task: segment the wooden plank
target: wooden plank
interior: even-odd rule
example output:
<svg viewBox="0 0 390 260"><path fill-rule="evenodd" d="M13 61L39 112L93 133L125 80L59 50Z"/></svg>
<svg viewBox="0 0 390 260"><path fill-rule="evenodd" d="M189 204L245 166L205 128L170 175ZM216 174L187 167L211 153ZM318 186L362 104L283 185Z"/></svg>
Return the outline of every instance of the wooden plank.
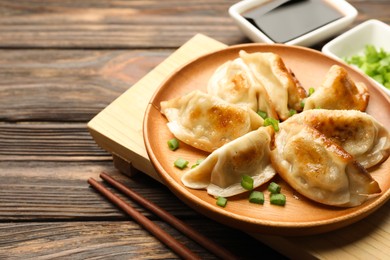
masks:
<svg viewBox="0 0 390 260"><path fill-rule="evenodd" d="M94 190L87 184L87 179L92 177L98 180L100 172L105 171L129 187L195 228L218 243L231 249L236 253L245 257L271 254L278 256L276 252L266 246L259 244L257 240L240 231L232 229L201 216L188 207L172 194L165 186L146 175L142 174L129 178L114 170L110 162L0 162L0 182L0 259L34 259L63 258L82 259L93 257L137 258L141 255L147 258L177 258L174 254L153 237ZM208 260L212 256L160 220L160 219L118 193L121 197L150 219ZM238 240L231 239L232 236Z"/></svg>
<svg viewBox="0 0 390 260"><path fill-rule="evenodd" d="M175 0L165 1L96 1L92 0L78 1L69 1L65 2L60 0L40 2L34 1L18 1L2 0L0 6L0 47L23 48L51 47L64 48L177 48L193 35L199 33L210 35L216 39L231 44L242 42L245 38L227 13L228 8L237 1L232 0L220 1L197 0L179 1Z"/></svg>
<svg viewBox="0 0 390 260"><path fill-rule="evenodd" d="M57 223L49 222L6 224L0 224L1 236L1 240L6 242L2 243L0 250L0 258L5 259L87 259L93 258L118 259L127 259L136 258L141 255L145 257L155 257L163 259L168 258L175 258L174 254L165 248L165 247L136 224L130 221L113 223L103 222L71 222Z"/></svg>
<svg viewBox="0 0 390 260"><path fill-rule="evenodd" d="M87 131L86 124L79 123L69 124L64 123L60 124L25 123L23 124L0 124L0 161L14 161L19 160L24 161L28 160L53 161L84 161L88 160L103 161L112 160L112 156L98 147Z"/></svg>
<svg viewBox="0 0 390 260"><path fill-rule="evenodd" d="M0 50L0 120L11 122L20 121L54 121L83 122L88 121L117 97L130 87L169 55L172 51L166 50L145 51L141 50L123 51L109 50L99 51L77 50Z"/></svg>
<svg viewBox="0 0 390 260"><path fill-rule="evenodd" d="M228 8L237 1L233 0L223 1L192 0L184 1L171 0L161 1L116 1L112 2L87 0L83 1L69 1L65 2L60 0L42 2L40 1L23 1L1 0L0 5L0 47L9 48L145 48L178 48L183 44L193 35L199 33L204 34L229 45L250 42L248 38L242 33L228 14ZM386 23L390 24L390 19L386 11L389 7L389 2L385 0L368 1L348 0L360 11L354 25L367 19L367 17L379 19Z"/></svg>
<svg viewBox="0 0 390 260"><path fill-rule="evenodd" d="M356 0L348 0L348 2L354 6L358 11L358 16L355 22L355 24L360 23L368 19L376 19L380 20L385 23L390 24L390 16L388 15L388 11L390 6L390 2L387 0L370 0L366 1Z"/></svg>
<svg viewBox="0 0 390 260"><path fill-rule="evenodd" d="M178 257L136 223L129 221L108 222L104 221L92 221L90 222L41 222L6 224L0 224L0 259L7 259L132 259L177 259ZM259 245L258 241L239 231L226 228L207 219L185 220L185 222L201 232L207 231L207 236L221 245L227 248L243 259L259 259L265 256L273 256L278 259L282 259L280 255L265 246ZM201 256L201 259L216 259L215 257L192 241L182 235L165 223L156 220L155 223L161 227L185 245Z"/></svg>
<svg viewBox="0 0 390 260"><path fill-rule="evenodd" d="M92 177L100 181L99 174L104 171L108 173L139 193L164 208L172 214L182 217L197 217L196 213L190 209L177 198L164 186L160 183L143 174L129 178L119 173L113 168L112 161L59 161L0 161L0 177L1 181L0 186L0 221L12 221L73 220L82 219L86 220L99 219L123 220L125 215L89 186L87 180ZM145 213L143 209L133 203L137 209Z"/></svg>

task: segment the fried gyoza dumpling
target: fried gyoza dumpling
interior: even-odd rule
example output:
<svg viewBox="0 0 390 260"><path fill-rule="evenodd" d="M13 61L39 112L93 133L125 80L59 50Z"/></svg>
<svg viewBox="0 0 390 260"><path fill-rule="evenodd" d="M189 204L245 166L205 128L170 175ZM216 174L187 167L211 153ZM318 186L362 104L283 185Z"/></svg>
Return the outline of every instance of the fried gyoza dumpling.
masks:
<svg viewBox="0 0 390 260"><path fill-rule="evenodd" d="M194 147L207 152L211 152L225 144L253 130L257 129L263 125L263 119L255 112L250 109L236 105L231 104L223 100L199 91L193 91L184 96L161 102L161 112L166 116L169 121L167 125L172 134L180 140Z"/></svg>
<svg viewBox="0 0 390 260"><path fill-rule="evenodd" d="M247 106L256 112L261 111L266 112L268 117L278 119L278 116L266 90L260 82L254 78L253 73L240 57L234 60L226 62L217 69L209 80L207 90L209 94L220 97L222 99L230 103Z"/></svg>
<svg viewBox="0 0 390 260"><path fill-rule="evenodd" d="M378 184L364 168L348 153L341 147L315 129L307 125L294 123L285 122L280 125L280 130L275 136L275 149L271 151L271 161L276 170L285 181L297 191L308 198L320 203L334 206L351 207L360 205L372 195L381 192Z"/></svg>
<svg viewBox="0 0 390 260"><path fill-rule="evenodd" d="M336 110L340 109L365 111L367 107L369 99L369 95L368 90L365 84L361 82L356 83L349 77L348 73L344 68L337 65L333 65L328 72L321 86L309 97L305 100L304 110L320 108L325 109L331 109Z"/></svg>
<svg viewBox="0 0 390 260"><path fill-rule="evenodd" d="M241 180L243 175L248 175L252 177L254 181L254 188L255 188L267 182L275 175L275 171L270 162L269 156L270 150L270 143L274 133L273 128L270 126L266 127L262 127L243 136L223 146L212 153L198 166L185 173L182 177L183 184L187 187L195 189L206 189L210 195L228 197L247 191L241 185Z"/></svg>
<svg viewBox="0 0 390 260"><path fill-rule="evenodd" d="M362 165L366 168L374 166L388 158L390 154L390 133L374 118L366 113L355 110L333 110L316 109L312 110L307 110L295 115L285 122L296 122L302 124L306 124L316 129L341 146L357 160Z"/></svg>
<svg viewBox="0 0 390 260"><path fill-rule="evenodd" d="M290 115L290 109L293 109L297 111L302 111L301 103L304 98L306 98L306 92L286 67L281 57L277 54L265 52L247 53L244 51L240 51L240 56L245 63L251 70L255 78L265 87L279 117L282 121L287 119Z"/></svg>

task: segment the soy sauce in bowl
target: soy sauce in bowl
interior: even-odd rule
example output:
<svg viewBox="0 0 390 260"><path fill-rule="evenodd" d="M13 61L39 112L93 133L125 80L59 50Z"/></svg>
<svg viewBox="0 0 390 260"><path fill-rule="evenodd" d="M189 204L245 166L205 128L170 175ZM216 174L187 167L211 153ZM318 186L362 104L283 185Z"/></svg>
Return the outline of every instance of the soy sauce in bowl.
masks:
<svg viewBox="0 0 390 260"><path fill-rule="evenodd" d="M277 0L275 1L271 1L251 9L242 14L247 21L248 21L272 40L278 43L285 43L297 38L345 16L338 10L325 1L321 0Z"/></svg>

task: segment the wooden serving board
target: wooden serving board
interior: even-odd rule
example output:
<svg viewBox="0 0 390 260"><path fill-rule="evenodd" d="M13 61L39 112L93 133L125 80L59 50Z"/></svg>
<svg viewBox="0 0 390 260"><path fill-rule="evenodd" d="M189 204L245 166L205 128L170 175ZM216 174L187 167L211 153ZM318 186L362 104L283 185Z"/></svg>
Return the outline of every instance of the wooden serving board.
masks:
<svg viewBox="0 0 390 260"><path fill-rule="evenodd" d="M226 45L199 33L191 39L164 61L92 119L88 124L89 131L98 145L112 154L116 168L126 174L132 174L133 169L146 173L155 179L161 181L150 162L144 145L142 129L144 113L151 97L166 77L191 60L204 54L228 47ZM271 236L257 233L250 235L289 257L302 259L309 258L332 259L348 258L363 259L384 259L390 257L390 202L387 202L384 206L365 219L347 227L331 232L319 235L295 237Z"/></svg>

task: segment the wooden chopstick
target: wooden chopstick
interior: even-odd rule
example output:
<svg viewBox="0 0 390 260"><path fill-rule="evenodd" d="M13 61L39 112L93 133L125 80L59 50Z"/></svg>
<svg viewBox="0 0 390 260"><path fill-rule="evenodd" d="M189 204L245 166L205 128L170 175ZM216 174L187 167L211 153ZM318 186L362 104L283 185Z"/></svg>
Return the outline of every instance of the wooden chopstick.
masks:
<svg viewBox="0 0 390 260"><path fill-rule="evenodd" d="M185 235L193 240L218 257L222 259L236 259L238 258L227 250L215 243L215 242L204 236L197 231L169 213L152 202L143 197L137 193L116 180L105 173L101 173L100 177L114 187L144 207L158 216L163 220L181 232Z"/></svg>
<svg viewBox="0 0 390 260"><path fill-rule="evenodd" d="M200 259L200 257L196 254L183 245L173 237L167 233L157 225L155 224L135 209L106 188L101 184L94 179L89 177L88 183L108 199L129 215L138 223L151 233L162 242L170 248L181 257L185 259Z"/></svg>

